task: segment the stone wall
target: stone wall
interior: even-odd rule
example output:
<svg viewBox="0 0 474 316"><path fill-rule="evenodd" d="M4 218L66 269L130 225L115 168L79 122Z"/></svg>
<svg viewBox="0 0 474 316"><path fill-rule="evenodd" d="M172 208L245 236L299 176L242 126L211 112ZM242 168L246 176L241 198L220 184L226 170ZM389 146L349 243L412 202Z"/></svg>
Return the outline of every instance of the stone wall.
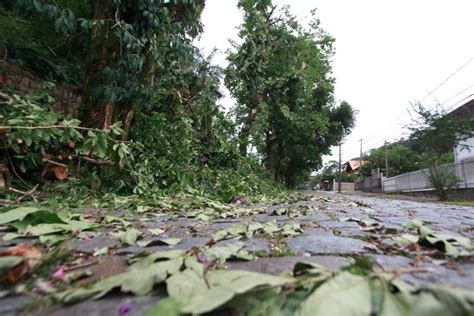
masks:
<svg viewBox="0 0 474 316"><path fill-rule="evenodd" d="M38 84L41 80L40 78L30 71L7 61L0 60L0 91L2 90L11 89L20 94L26 94L37 89L38 88ZM73 86L54 86L51 91L55 101L53 108L59 110L66 112L77 118L79 114L79 108L82 100L80 94L77 93L77 88Z"/></svg>

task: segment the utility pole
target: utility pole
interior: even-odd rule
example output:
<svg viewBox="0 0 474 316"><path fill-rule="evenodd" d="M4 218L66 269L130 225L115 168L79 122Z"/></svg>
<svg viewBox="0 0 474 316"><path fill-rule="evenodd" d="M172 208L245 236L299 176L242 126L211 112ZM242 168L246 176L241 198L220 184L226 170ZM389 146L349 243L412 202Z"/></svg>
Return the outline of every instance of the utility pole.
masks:
<svg viewBox="0 0 474 316"><path fill-rule="evenodd" d="M384 144L385 154L385 177L388 178L389 176L388 161L387 146L387 142L386 139Z"/></svg>
<svg viewBox="0 0 474 316"><path fill-rule="evenodd" d="M341 168L341 158L342 160L341 149L342 143L340 140L339 145L339 173L338 171L339 176L338 191L338 193L341 193L341 175L342 177Z"/></svg>
<svg viewBox="0 0 474 316"><path fill-rule="evenodd" d="M363 139L361 139L359 140L360 144L360 163L362 164L363 148Z"/></svg>

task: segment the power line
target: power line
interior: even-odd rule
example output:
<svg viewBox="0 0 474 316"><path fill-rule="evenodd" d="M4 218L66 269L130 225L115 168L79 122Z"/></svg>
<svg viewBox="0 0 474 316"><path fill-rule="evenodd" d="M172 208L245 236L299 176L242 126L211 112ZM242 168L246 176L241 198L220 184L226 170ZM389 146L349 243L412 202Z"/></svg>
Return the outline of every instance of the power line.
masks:
<svg viewBox="0 0 474 316"><path fill-rule="evenodd" d="M406 111L404 114L398 117L384 128L375 133L371 136L365 139L365 147L371 149L376 145L381 143L385 138L391 138L398 133L397 137L403 136L403 131L396 131L393 133L387 135L382 132L389 130L387 129L399 121L406 116L410 112ZM461 95L465 92L474 87L474 84L467 87L456 93L441 103L443 106L448 102ZM468 99L474 95L474 94L470 94L452 105L443 109L447 112L450 112L457 105ZM355 152L358 146L354 146L348 150ZM372 142L369 141L375 139L378 141Z"/></svg>
<svg viewBox="0 0 474 316"><path fill-rule="evenodd" d="M464 102L472 97L474 97L474 93L471 93L471 94L462 99L454 104L445 110L447 111L445 112L449 112L455 109L457 105L459 105L461 103L466 103Z"/></svg>
<svg viewBox="0 0 474 316"><path fill-rule="evenodd" d="M365 147L370 149L375 148L375 145L379 144L387 139L393 138L391 136L397 135L398 138L403 135L404 131L402 130L398 130L395 132L388 135L384 135L383 132L388 130L389 127L398 122L410 113L406 108L403 113L394 120L392 121L382 129L375 133L371 136L367 138L364 138L365 143ZM471 63L474 58L471 57L460 67L451 74L443 81L439 84L433 89L425 96L420 100L423 101L430 96L450 80L458 73L469 64ZM471 85L461 91L450 97L446 100L442 102L443 105L460 95L474 86L474 85ZM449 107L447 111L449 111L455 107L459 103L474 95L474 94L470 94L470 95L457 102L453 105ZM358 146L354 146L345 152L351 153L354 152L354 154L349 157L355 156L355 152ZM370 143L369 141L374 139L378 139L380 136L380 140ZM345 154L346 157L349 154Z"/></svg>
<svg viewBox="0 0 474 316"><path fill-rule="evenodd" d="M474 58L471 57L468 61L463 64L463 65L450 75L442 82L437 86L423 98L420 100L423 101L428 97L431 95L447 82L453 77L466 66L471 62Z"/></svg>
<svg viewBox="0 0 474 316"><path fill-rule="evenodd" d="M473 93L456 102L450 106L443 109L447 112L451 112L450 111L455 109L459 104L464 104L466 100L468 100L473 97L474 97L474 93ZM378 140L380 141L370 143L370 144L365 143L365 147L369 150L375 148L379 148L375 145L381 145L385 140L383 139ZM400 138L400 136L403 136L404 132L403 130L399 130L393 133L392 133L387 136L385 136L387 139ZM357 148L358 147L353 147L354 150L352 151L349 150L349 152L354 152ZM448 100L452 99L452 97L448 99ZM396 134L396 137L392 137L395 136Z"/></svg>
<svg viewBox="0 0 474 316"><path fill-rule="evenodd" d="M444 104L448 102L462 94L467 91L473 87L474 87L474 85L471 84L471 85L461 91L448 99L443 101L442 104Z"/></svg>

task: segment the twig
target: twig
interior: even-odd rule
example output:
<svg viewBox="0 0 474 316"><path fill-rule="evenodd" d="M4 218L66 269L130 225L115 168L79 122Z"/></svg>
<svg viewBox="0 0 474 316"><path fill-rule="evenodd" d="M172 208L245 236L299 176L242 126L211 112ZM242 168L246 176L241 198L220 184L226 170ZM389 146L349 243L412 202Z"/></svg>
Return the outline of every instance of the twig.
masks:
<svg viewBox="0 0 474 316"><path fill-rule="evenodd" d="M0 102L0 103L4 104L9 105L13 104L13 98L8 95L9 94L1 93L0 91L0 98L2 98L5 100Z"/></svg>
<svg viewBox="0 0 474 316"><path fill-rule="evenodd" d="M6 155L10 166L14 174L22 183L27 184L28 184L19 174L16 169L10 156L7 150L5 150ZM4 145L6 149L7 147L6 142L4 138Z"/></svg>
<svg viewBox="0 0 474 316"><path fill-rule="evenodd" d="M113 165L114 163L114 161L110 160L98 160L91 158L78 155L71 155L71 157L87 162L97 165Z"/></svg>
<svg viewBox="0 0 474 316"><path fill-rule="evenodd" d="M79 174L81 165L82 161L83 160L79 160L78 165L77 163L76 176L80 175Z"/></svg>
<svg viewBox="0 0 474 316"><path fill-rule="evenodd" d="M99 262L99 260L94 260L89 262L88 262L74 266L70 267L64 268L64 272L67 272L83 268L93 265Z"/></svg>
<svg viewBox="0 0 474 316"><path fill-rule="evenodd" d="M397 275L397 276L402 274L421 273L434 272L434 269L432 268L412 267L414 268L399 268L387 270L384 272L386 272Z"/></svg>
<svg viewBox="0 0 474 316"><path fill-rule="evenodd" d="M54 161L44 158L43 157L43 162L44 162L55 165L66 168L68 167L67 165Z"/></svg>
<svg viewBox="0 0 474 316"><path fill-rule="evenodd" d="M22 191L11 187L7 189L9 190L7 191L13 192L18 194L22 194L22 196L16 199L17 202L21 202L22 199L28 196L30 196L36 204L38 202L37 198L33 194L39 186L39 184L36 184L31 190L27 191Z"/></svg>
<svg viewBox="0 0 474 316"><path fill-rule="evenodd" d="M414 267L420 267L421 265L421 248L419 244L418 243L415 245L416 253L416 257L414 265Z"/></svg>

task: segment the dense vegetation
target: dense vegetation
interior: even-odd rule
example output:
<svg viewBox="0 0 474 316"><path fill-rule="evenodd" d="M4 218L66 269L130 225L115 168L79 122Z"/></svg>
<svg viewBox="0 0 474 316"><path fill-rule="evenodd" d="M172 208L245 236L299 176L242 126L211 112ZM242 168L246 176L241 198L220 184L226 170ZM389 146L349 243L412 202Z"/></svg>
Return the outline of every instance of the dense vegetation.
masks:
<svg viewBox="0 0 474 316"><path fill-rule="evenodd" d="M228 56L230 64L225 70L211 64L211 57L203 56L193 44L203 30L200 17L205 5L204 0L186 1L137 1L7 0L0 3L0 48L6 61L26 67L45 81L40 88L25 96L19 95L6 84L2 86L3 102L10 105L1 107L2 132L5 143L5 161L9 172L14 175L12 186L27 190L36 182L47 188L47 174L54 168L56 178L68 178L67 183L56 187L68 189L73 186L89 194L101 195L107 192L161 195L180 192L196 192L227 202L242 196L248 197L279 192L280 185L292 188L305 179L309 172L321 166L321 157L354 126L354 113L347 101L337 106L334 97L334 79L331 74L332 38L321 27L316 18L305 28L285 9L277 10L269 0L243 0L238 3L245 17L240 29L241 44L236 44ZM73 85L82 97L79 116L74 118L53 109L50 88L54 85ZM236 108L227 116L219 104L221 94L219 87L224 75L226 85L237 100Z"/></svg>

